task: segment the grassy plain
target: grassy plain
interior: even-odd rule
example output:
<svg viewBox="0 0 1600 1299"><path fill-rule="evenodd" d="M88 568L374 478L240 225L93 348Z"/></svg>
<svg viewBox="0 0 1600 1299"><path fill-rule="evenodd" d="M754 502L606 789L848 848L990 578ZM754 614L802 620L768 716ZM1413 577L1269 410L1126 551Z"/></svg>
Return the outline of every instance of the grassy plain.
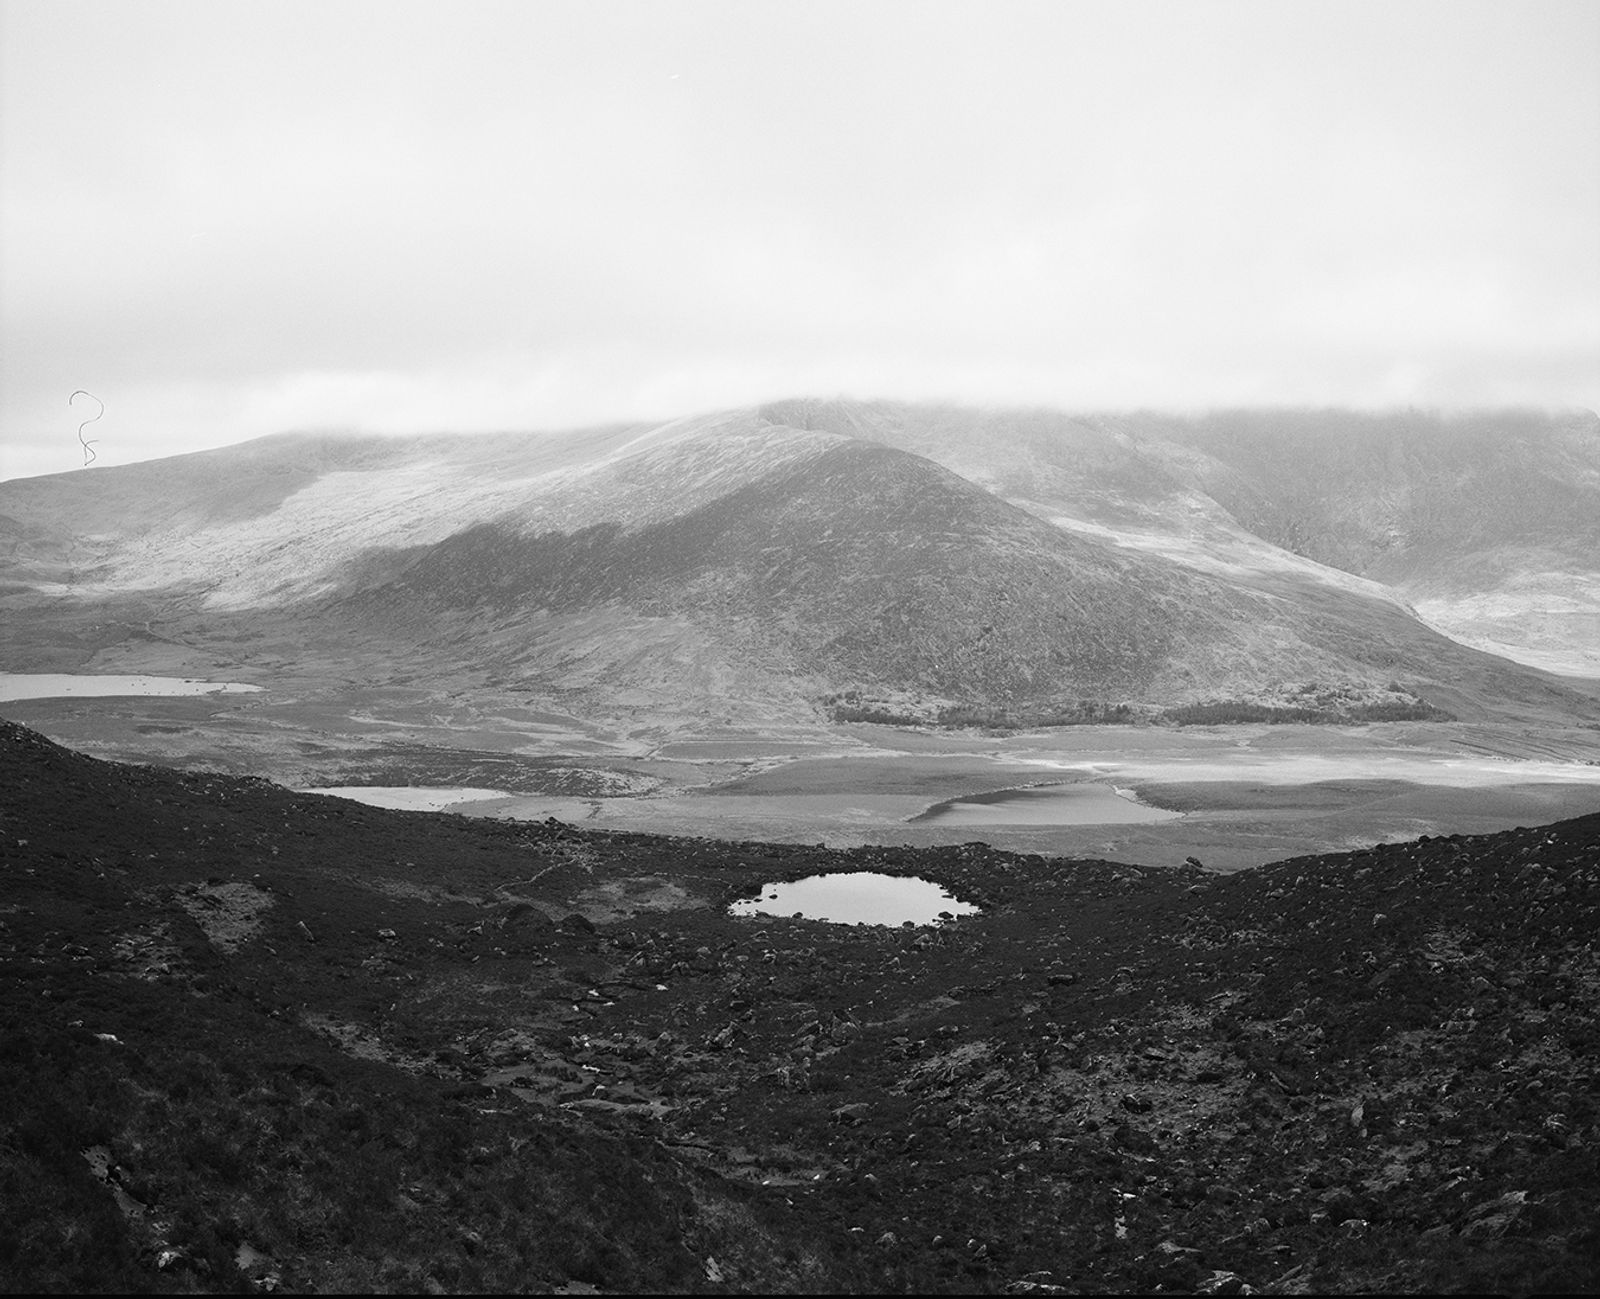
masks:
<svg viewBox="0 0 1600 1299"><path fill-rule="evenodd" d="M1523 722L1402 722L1347 726L1077 726L1027 732L918 729L865 725L748 725L708 718L701 726L574 718L487 682L453 693L302 678L247 695L165 698L35 699L0 704L0 713L95 756L270 778L291 787L420 785L504 789L511 797L463 804L459 810L478 817L568 821L596 828L850 846L875 844L944 845L975 841L1026 853L1101 856L1174 867L1193 855L1215 869L1239 869L1301 853L1346 850L1428 834L1489 833L1600 809L1600 729L1554 717ZM1016 787L1088 783L1184 815L1159 824L954 824L913 819L942 802Z"/></svg>

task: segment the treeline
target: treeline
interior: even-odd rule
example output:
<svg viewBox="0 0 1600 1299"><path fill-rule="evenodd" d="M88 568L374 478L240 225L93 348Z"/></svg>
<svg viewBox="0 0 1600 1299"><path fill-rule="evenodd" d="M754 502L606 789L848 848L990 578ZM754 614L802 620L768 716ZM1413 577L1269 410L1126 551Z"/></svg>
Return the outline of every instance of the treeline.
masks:
<svg viewBox="0 0 1600 1299"><path fill-rule="evenodd" d="M1024 729L1086 725L1126 724L1139 720L1133 706L1126 703L1111 704L1094 701L1078 701L1068 705L1012 711L1003 707L970 705L946 707L939 712L939 725L953 728L976 727L996 729Z"/></svg>
<svg viewBox="0 0 1600 1299"><path fill-rule="evenodd" d="M1158 723L1172 726L1243 724L1337 724L1429 720L1454 720L1451 715L1420 700L1389 700L1367 702L1352 701L1336 707L1266 704L1244 701L1217 701L1185 705L1164 710L1155 718Z"/></svg>
<svg viewBox="0 0 1600 1299"><path fill-rule="evenodd" d="M999 705L959 704L913 711L881 701L864 700L852 692L823 700L832 721L902 727L927 727L955 729L1021 730L1071 726L1149 724L1169 726L1249 724L1306 724L1319 725L1455 719L1453 715L1412 696L1366 699L1334 692L1311 703L1268 703L1246 700L1209 701L1159 709L1131 704L1082 700L1062 705L1014 709Z"/></svg>
<svg viewBox="0 0 1600 1299"><path fill-rule="evenodd" d="M917 712L908 711L885 703L861 699L854 691L824 699L831 720L840 723L860 723L906 727L971 728L1009 730L1086 725L1127 724L1141 720L1138 710L1131 704L1082 700L1059 705L1013 709L998 705L968 704L946 705Z"/></svg>

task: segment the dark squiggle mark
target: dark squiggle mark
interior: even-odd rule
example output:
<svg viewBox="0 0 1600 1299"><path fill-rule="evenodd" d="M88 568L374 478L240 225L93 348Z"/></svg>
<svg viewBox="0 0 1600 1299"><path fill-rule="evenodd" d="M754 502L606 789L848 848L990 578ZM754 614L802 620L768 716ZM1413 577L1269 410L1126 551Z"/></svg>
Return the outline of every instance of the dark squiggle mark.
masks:
<svg viewBox="0 0 1600 1299"><path fill-rule="evenodd" d="M81 389L75 391L69 398L69 407L78 395L83 395L97 402L100 407L99 413L79 425L78 432L78 438L85 454L84 466L89 465L96 457L96 453L91 449L97 440L85 440L83 436L83 429L90 423L97 421L103 416L105 409L104 403L92 393Z"/></svg>

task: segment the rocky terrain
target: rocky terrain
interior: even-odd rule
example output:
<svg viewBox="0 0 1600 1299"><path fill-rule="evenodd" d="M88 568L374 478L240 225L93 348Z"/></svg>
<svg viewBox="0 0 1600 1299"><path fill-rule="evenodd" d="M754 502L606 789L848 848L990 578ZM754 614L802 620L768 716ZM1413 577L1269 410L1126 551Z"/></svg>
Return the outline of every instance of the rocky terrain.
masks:
<svg viewBox="0 0 1600 1299"><path fill-rule="evenodd" d="M0 1275L11 1290L785 1290L1063 1292L1594 1291L1600 1279L1599 815L1486 836L1433 838L1234 873L1016 855L976 846L850 850L664 837L376 810L229 776L100 763L0 723ZM823 870L915 875L939 882L982 913L921 930L729 916L727 902Z"/></svg>

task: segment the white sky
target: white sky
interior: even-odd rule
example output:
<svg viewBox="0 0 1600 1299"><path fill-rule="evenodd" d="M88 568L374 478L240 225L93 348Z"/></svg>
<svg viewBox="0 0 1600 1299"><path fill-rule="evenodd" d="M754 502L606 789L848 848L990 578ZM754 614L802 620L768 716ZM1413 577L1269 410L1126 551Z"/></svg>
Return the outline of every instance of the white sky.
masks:
<svg viewBox="0 0 1600 1299"><path fill-rule="evenodd" d="M77 468L84 387L108 407L89 432L105 465L313 426L395 431L554 427L678 414L795 394L931 398L1086 407L1248 404L1600 405L1600 5L1591 0L1221 0L871 3L866 0L430 3L0 0L0 478Z"/></svg>

